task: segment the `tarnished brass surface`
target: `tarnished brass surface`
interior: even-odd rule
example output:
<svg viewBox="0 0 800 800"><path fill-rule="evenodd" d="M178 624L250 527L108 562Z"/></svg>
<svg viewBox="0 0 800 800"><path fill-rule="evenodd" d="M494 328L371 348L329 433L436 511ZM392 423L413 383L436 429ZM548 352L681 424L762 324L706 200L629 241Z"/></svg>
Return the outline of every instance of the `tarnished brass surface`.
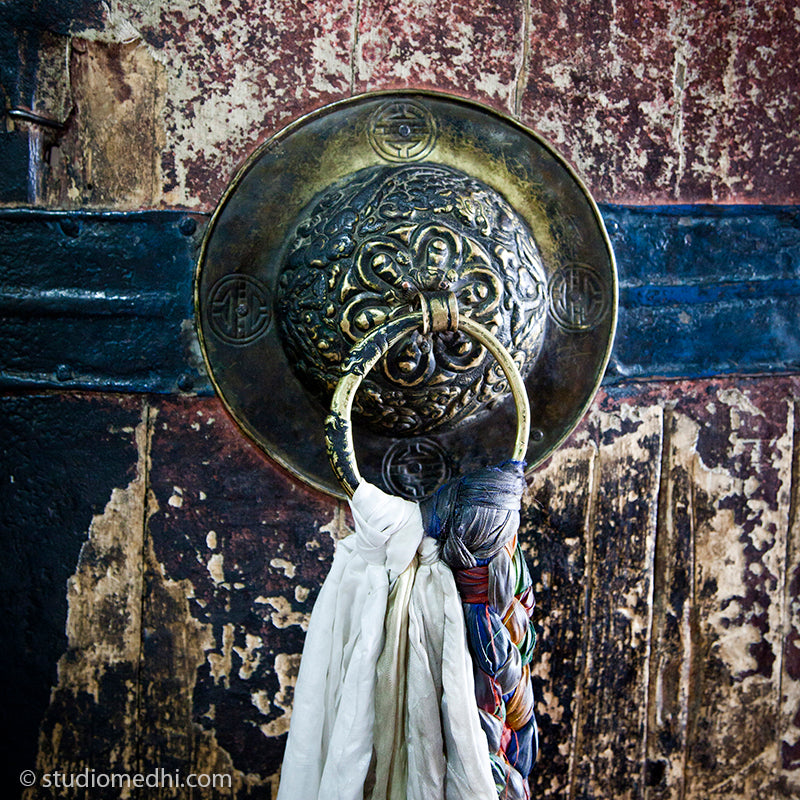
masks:
<svg viewBox="0 0 800 800"><path fill-rule="evenodd" d="M545 271L529 227L496 190L447 166L424 164L367 167L328 189L300 214L278 284L275 317L292 367L300 380L321 403L327 406L351 346L376 326L407 312L416 295L451 290L461 313L489 327L513 355L524 374L532 366L543 340L547 312ZM434 333L418 331L396 342L365 383L353 409L357 421L384 435L418 435L451 429L477 417L500 397L489 373L492 362L481 345L455 330Z"/></svg>
<svg viewBox="0 0 800 800"><path fill-rule="evenodd" d="M459 327L459 307L457 298L452 291L443 292L419 293L414 299L413 303L414 307L418 306L422 314L421 332L425 335L438 332L457 331Z"/></svg>
<svg viewBox="0 0 800 800"><path fill-rule="evenodd" d="M305 309L313 323L305 322L301 305L292 311L281 276L294 281L293 253L300 257L313 242L301 224L331 192L356 178L367 186L390 184L397 175L445 174L444 185L474 185L471 196L491 198L485 207L509 207L514 224L531 233L506 260L526 260L522 273L500 262L484 272L498 245L454 211L446 210L431 224L437 235L429 237L415 207L410 213L409 230L388 232L395 265L407 255L418 280L374 279L374 261L334 262L335 272L307 296L315 303L338 290L349 333L326 352L341 365L360 331L367 332L386 319L408 313L418 289L451 288L459 298L460 316L479 320L508 346L523 371L531 406L532 429L526 459L530 468L543 461L576 425L599 385L610 351L616 319L617 285L612 251L597 208L574 173L544 141L514 121L473 103L434 93L368 94L329 106L295 122L265 143L245 164L222 199L207 230L198 265L195 290L197 320L203 351L214 385L237 422L275 460L318 489L343 496L329 466L324 443L325 391L309 390L308 365L300 365L282 327L285 313L299 314L298 337L308 337L329 307ZM386 381L382 373L381 401L365 412L378 411L382 433L356 423L360 470L366 479L409 497L424 497L451 473L506 459L515 426L514 406L503 387L449 429L423 427L403 406L409 388ZM429 363L443 364L455 351L435 345L459 337L466 361L475 360L479 383L492 380L492 364L481 346L459 333L433 333L430 356L424 334L411 334L412 356L392 363L427 373ZM439 254L459 262L446 287L436 287L424 274ZM511 297L511 314L497 322L480 295L486 285L493 293L496 279L502 284L501 307ZM422 393L422 408L448 407L447 386L439 393L429 385ZM523 347L504 337L515 324L532 327ZM355 403L363 412L370 403L367 381ZM539 312L515 314L514 304L541 304ZM353 253L370 248L370 239L359 234ZM365 303L365 314L346 304L356 296ZM388 303L389 312L376 310L378 294ZM325 259L311 259L311 267L321 270ZM318 377L318 385L330 386L329 377Z"/></svg>
<svg viewBox="0 0 800 800"><path fill-rule="evenodd" d="M354 447L351 414L353 403L363 379L395 343L426 323L427 312L417 311L396 318L373 329L356 343L342 369L342 375L333 394L330 413L326 419L325 430L327 449L332 468L346 493L351 497L361 480ZM527 450L530 428L530 408L526 389L521 375L512 357L495 336L481 324L465 316L459 323L459 328L487 349L504 375L515 404L517 416L516 434L511 460L522 461ZM435 298L434 304L439 306L442 296Z"/></svg>

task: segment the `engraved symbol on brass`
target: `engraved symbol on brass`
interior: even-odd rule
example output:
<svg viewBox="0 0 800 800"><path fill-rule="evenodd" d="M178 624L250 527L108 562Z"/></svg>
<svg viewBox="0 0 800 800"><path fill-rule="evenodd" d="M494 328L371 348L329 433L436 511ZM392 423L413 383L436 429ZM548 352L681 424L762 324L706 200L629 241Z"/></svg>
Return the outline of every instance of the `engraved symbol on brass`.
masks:
<svg viewBox="0 0 800 800"><path fill-rule="evenodd" d="M564 266L552 276L549 287L550 313L559 326L570 332L581 332L590 330L599 324L608 312L610 305L610 297L608 289L596 271L587 265L573 263Z"/></svg>
<svg viewBox="0 0 800 800"><path fill-rule="evenodd" d="M412 101L391 101L380 106L370 119L369 130L369 141L378 155L391 162L417 161L428 155L434 147L437 135L436 122L431 113L421 105Z"/></svg>
<svg viewBox="0 0 800 800"><path fill-rule="evenodd" d="M209 325L214 334L223 341L231 345L240 346L253 342L266 331L270 321L270 311L269 292L261 281L250 276L237 274L230 274L219 279L211 289L209 297Z"/></svg>
<svg viewBox="0 0 800 800"><path fill-rule="evenodd" d="M382 465L383 479L388 489L395 494L411 500L420 500L430 495L441 485L451 478L451 469L448 457L445 451L433 438L418 438L413 440L395 442L385 454Z"/></svg>

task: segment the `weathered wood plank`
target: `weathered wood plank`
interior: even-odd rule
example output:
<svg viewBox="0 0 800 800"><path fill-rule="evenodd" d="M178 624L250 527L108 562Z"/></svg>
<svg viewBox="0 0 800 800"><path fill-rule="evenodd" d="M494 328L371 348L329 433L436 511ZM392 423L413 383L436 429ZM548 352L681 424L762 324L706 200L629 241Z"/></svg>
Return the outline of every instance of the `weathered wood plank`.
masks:
<svg viewBox="0 0 800 800"><path fill-rule="evenodd" d="M92 559L86 535L93 518L101 518L115 488L125 486L134 480L137 457L134 430L141 417L141 399L87 396L22 395L0 397L0 535L4 554L0 564L0 643L0 731L0 779L9 787L18 787L20 771L35 768L41 721L51 700L51 690L58 682L57 663L67 647L68 583L80 559ZM111 603L98 605L97 612L119 632L122 618ZM72 615L70 634L79 630L80 622ZM45 737L51 736L52 728L42 728Z"/></svg>
<svg viewBox="0 0 800 800"><path fill-rule="evenodd" d="M603 798L613 791L615 798L640 798L642 790L648 668L653 582L652 571L656 524L655 498L659 484L662 436L662 412L658 406L639 408L608 402L603 409L592 412L588 428L598 446L598 473L589 525L591 555L584 580L591 586L587 611L589 636L586 642L585 671L581 677L583 702L573 744L574 754L568 798Z"/></svg>
<svg viewBox="0 0 800 800"><path fill-rule="evenodd" d="M691 656L691 629L696 622L693 587L694 575L694 551L692 505L691 464L686 464L685 445L696 426L691 419L675 413L669 406L665 411L663 464L659 494L652 500L658 503L658 526L653 568L654 581L650 662L647 700L647 726L644 796L647 800L678 800L683 797Z"/></svg>
<svg viewBox="0 0 800 800"><path fill-rule="evenodd" d="M154 766L166 757L188 770L210 774L218 769L232 777L236 797L268 797L281 761L290 716L293 689L309 613L330 565L335 539L342 533L344 520L337 502L300 486L268 461L242 436L217 399L160 401L154 425L150 478L153 505L147 529L153 557L147 560L146 577L150 593L145 599L144 624L152 639L145 637L143 671L149 702L143 712L152 724L141 727L141 748ZM157 723L161 701L172 707L180 701L175 716Z"/></svg>
<svg viewBox="0 0 800 800"><path fill-rule="evenodd" d="M793 443L792 490L784 583L784 634L782 666L780 675L779 756L778 765L779 785L782 790L794 789L800 794L800 427L800 398L795 393L792 420Z"/></svg>
<svg viewBox="0 0 800 800"><path fill-rule="evenodd" d="M796 3L776 3L764 0L747 5L726 1L710 6L701 0L680 4L682 40L677 43L675 84L680 104L675 120L686 165L677 176L680 194L708 197L711 202L736 202L737 198L749 198L751 202L799 202L800 188L797 179L798 156L797 139L788 120L797 118L800 107L800 96L795 67L800 51L800 29L797 24Z"/></svg>
<svg viewBox="0 0 800 800"><path fill-rule="evenodd" d="M693 631L689 720L684 797L696 799L793 796L780 793L776 771L779 736L778 715L784 616L784 585L792 461L791 398L763 389L711 386L704 398L696 398L694 412L699 421L694 442L685 442L685 456L691 452L695 551L695 592L698 622Z"/></svg>
<svg viewBox="0 0 800 800"><path fill-rule="evenodd" d="M114 488L102 513L94 516L67 588L66 649L58 661L58 678L50 695L50 704L41 723L36 769L40 783L25 792L25 798L79 796L86 789L99 798L120 797L120 787L94 787L94 774L131 773L136 772L139 698L138 669L141 639L142 554L146 485L147 409L134 432L139 457L134 460L135 474L125 488ZM96 442L86 457L96 470L103 467L95 459L105 451ZM53 587L53 592L63 593L64 587ZM59 487L53 487L53 496L58 497ZM134 431L129 427L126 432L129 437Z"/></svg>
<svg viewBox="0 0 800 800"><path fill-rule="evenodd" d="M531 779L535 797L739 800L798 796L800 601L797 477L800 453L794 426L800 378L642 385L601 396L581 430L535 477L526 498L521 535L537 590L540 640L535 663L537 708L542 730L542 755ZM305 620L330 562L334 540L347 529L341 508L284 476L243 439L215 399L159 400L140 420L141 406L124 399L125 415L111 414L106 439L88 415L75 454L97 439L101 455L127 437L130 460L104 513L96 516L71 580L69 642L42 729L37 770L196 773L228 776L232 784L216 797L270 797L279 768ZM194 796L167 785L153 797ZM60 487L49 484L47 497L58 498Z"/></svg>
<svg viewBox="0 0 800 800"><path fill-rule="evenodd" d="M554 0L532 3L528 66L522 102L522 121L537 130L562 152L585 178L597 199L625 202L656 202L671 195L680 156L674 136L674 120L679 108L679 94L672 82L679 13L674 3L652 0L634 5L592 0L578 0L566 6ZM648 64L648 69L635 69L633 64ZM639 35L644 25L648 30L647 38Z"/></svg>
<svg viewBox="0 0 800 800"><path fill-rule="evenodd" d="M580 718L583 699L579 692L584 666L588 633L587 605L589 584L585 579L591 539L587 535L597 451L590 442L581 446L568 446L557 452L544 468L536 472L524 501L520 542L529 564L537 605L534 618L539 639L531 670L533 681L540 740L540 755L530 779L532 796L539 798L557 798L566 796L569 784L573 734Z"/></svg>

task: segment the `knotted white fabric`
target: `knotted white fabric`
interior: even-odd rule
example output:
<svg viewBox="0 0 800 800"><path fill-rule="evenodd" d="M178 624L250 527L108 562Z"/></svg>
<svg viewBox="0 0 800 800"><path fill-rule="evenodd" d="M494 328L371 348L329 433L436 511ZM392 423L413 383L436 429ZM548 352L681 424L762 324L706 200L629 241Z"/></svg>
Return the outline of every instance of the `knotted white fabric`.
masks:
<svg viewBox="0 0 800 800"><path fill-rule="evenodd" d="M436 558L435 541L425 537L418 504L391 496L363 481L351 500L356 533L339 541L331 570L321 590L311 616L295 692L292 718L277 800L485 800L495 795L485 736L479 722L460 600L450 569ZM380 717L376 720L376 690Z"/></svg>

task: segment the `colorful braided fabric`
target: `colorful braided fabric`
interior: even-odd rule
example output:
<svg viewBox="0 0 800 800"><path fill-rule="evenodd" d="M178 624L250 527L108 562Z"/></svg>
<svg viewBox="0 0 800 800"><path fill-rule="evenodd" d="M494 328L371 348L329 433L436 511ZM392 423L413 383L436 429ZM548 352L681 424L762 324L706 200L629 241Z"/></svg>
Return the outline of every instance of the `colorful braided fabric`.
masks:
<svg viewBox="0 0 800 800"><path fill-rule="evenodd" d="M482 726L487 738L493 775L498 796L504 800L529 800L530 794L527 778L536 759L538 745L530 667L536 636L530 620L534 605L531 577L517 541L521 495L525 487L523 465L517 462L507 462L499 467L479 470L445 485L431 498L420 504L426 533L438 540L440 557L452 569L463 607L469 647L473 662L476 699Z"/></svg>

